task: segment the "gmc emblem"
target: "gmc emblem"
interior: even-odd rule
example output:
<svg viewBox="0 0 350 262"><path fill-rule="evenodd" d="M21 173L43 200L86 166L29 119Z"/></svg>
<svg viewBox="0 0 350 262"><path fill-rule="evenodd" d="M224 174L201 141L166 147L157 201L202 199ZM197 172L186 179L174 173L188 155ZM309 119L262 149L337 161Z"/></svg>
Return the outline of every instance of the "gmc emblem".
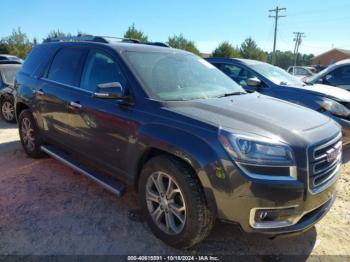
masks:
<svg viewBox="0 0 350 262"><path fill-rule="evenodd" d="M328 163L335 161L339 155L340 151L340 149L331 148L331 149L326 152L327 156L327 162L330 162Z"/></svg>

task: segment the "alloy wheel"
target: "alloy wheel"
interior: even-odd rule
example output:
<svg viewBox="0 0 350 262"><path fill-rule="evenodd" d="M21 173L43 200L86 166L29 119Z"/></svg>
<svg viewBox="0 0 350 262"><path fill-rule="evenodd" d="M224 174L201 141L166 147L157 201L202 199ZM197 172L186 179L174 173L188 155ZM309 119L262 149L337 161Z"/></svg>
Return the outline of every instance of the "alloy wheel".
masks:
<svg viewBox="0 0 350 262"><path fill-rule="evenodd" d="M167 174L163 172L155 172L149 176L146 185L146 198L148 210L155 224L164 232L171 235L181 233L185 225L186 221L186 206L184 198L180 188L174 180Z"/></svg>
<svg viewBox="0 0 350 262"><path fill-rule="evenodd" d="M2 104L2 114L5 119L5 120L10 121L12 121L14 118L14 108L11 102L9 101L4 101Z"/></svg>
<svg viewBox="0 0 350 262"><path fill-rule="evenodd" d="M33 151L35 148L35 143L34 130L31 123L30 119L29 119L25 117L25 118L22 119L21 126L21 133L24 146L28 149L26 150Z"/></svg>

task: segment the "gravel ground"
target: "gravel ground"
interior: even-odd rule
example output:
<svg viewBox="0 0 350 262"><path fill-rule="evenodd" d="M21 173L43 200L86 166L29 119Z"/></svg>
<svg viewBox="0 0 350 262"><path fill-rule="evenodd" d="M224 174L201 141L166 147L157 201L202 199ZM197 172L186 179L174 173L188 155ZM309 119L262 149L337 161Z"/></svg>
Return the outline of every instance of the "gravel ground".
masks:
<svg viewBox="0 0 350 262"><path fill-rule="evenodd" d="M302 255L306 257L312 255L350 255L350 162L343 165L341 177L338 184L338 197L332 209L325 218L314 227L303 235L287 238L279 238L271 240L263 236L243 234L236 226L221 223L217 223L212 234L203 242L190 250L186 251L175 250L165 245L154 237L145 223L131 220L128 215L129 211L137 208L136 196L130 190L121 198L116 197L84 177L76 173L55 160L48 158L37 160L30 159L25 155L20 146L17 128L0 120L0 255L16 254L23 255L111 255L115 254L140 255L196 254L239 255L263 255L278 256L284 254ZM350 160L350 148L344 152L344 164Z"/></svg>

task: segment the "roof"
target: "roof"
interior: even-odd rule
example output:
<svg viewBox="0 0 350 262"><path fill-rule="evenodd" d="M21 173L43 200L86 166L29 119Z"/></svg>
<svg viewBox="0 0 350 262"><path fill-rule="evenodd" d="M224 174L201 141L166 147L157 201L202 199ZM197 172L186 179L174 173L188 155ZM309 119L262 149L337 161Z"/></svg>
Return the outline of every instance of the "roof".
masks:
<svg viewBox="0 0 350 262"><path fill-rule="evenodd" d="M107 43L88 41L77 41L75 42L49 42L41 44L42 45L63 46L103 46L110 47L116 50L117 51L131 51L140 52L144 51L149 52L153 52L174 53L189 53L189 52L182 50L166 47L154 45L144 44L140 43L120 42Z"/></svg>
<svg viewBox="0 0 350 262"><path fill-rule="evenodd" d="M336 65L345 64L350 64L350 59L346 59L339 61L336 63L335 62Z"/></svg>
<svg viewBox="0 0 350 262"><path fill-rule="evenodd" d="M313 60L314 60L328 53L333 51L337 51L345 54L350 56L350 50L336 48L332 48L334 49L329 50L318 55L313 58Z"/></svg>
<svg viewBox="0 0 350 262"><path fill-rule="evenodd" d="M261 61L248 59L234 58L225 58L215 57L214 57L206 59L209 61L235 61L243 64L250 65L262 64L266 64L266 63Z"/></svg>
<svg viewBox="0 0 350 262"><path fill-rule="evenodd" d="M0 69L7 68L19 68L23 65L21 64L0 64Z"/></svg>

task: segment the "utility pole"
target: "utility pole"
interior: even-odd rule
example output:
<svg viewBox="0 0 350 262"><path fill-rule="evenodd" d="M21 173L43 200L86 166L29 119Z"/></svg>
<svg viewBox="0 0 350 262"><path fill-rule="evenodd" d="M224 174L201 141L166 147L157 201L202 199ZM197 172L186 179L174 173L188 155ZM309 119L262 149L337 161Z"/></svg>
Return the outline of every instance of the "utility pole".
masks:
<svg viewBox="0 0 350 262"><path fill-rule="evenodd" d="M302 37L306 37L305 36L303 32L294 32L295 38L293 40L295 41L294 54L294 66L298 65L297 64L297 61L299 49L299 47L302 41Z"/></svg>
<svg viewBox="0 0 350 262"><path fill-rule="evenodd" d="M269 15L269 18L274 18L275 20L274 40L273 46L272 63L274 65L276 61L276 53L275 55L276 49L277 33L278 23L278 19L282 17L287 17L284 15L279 15L279 12L282 11L286 11L286 8L279 8L278 6L274 9L269 10L269 12L273 12L275 14L273 15Z"/></svg>

